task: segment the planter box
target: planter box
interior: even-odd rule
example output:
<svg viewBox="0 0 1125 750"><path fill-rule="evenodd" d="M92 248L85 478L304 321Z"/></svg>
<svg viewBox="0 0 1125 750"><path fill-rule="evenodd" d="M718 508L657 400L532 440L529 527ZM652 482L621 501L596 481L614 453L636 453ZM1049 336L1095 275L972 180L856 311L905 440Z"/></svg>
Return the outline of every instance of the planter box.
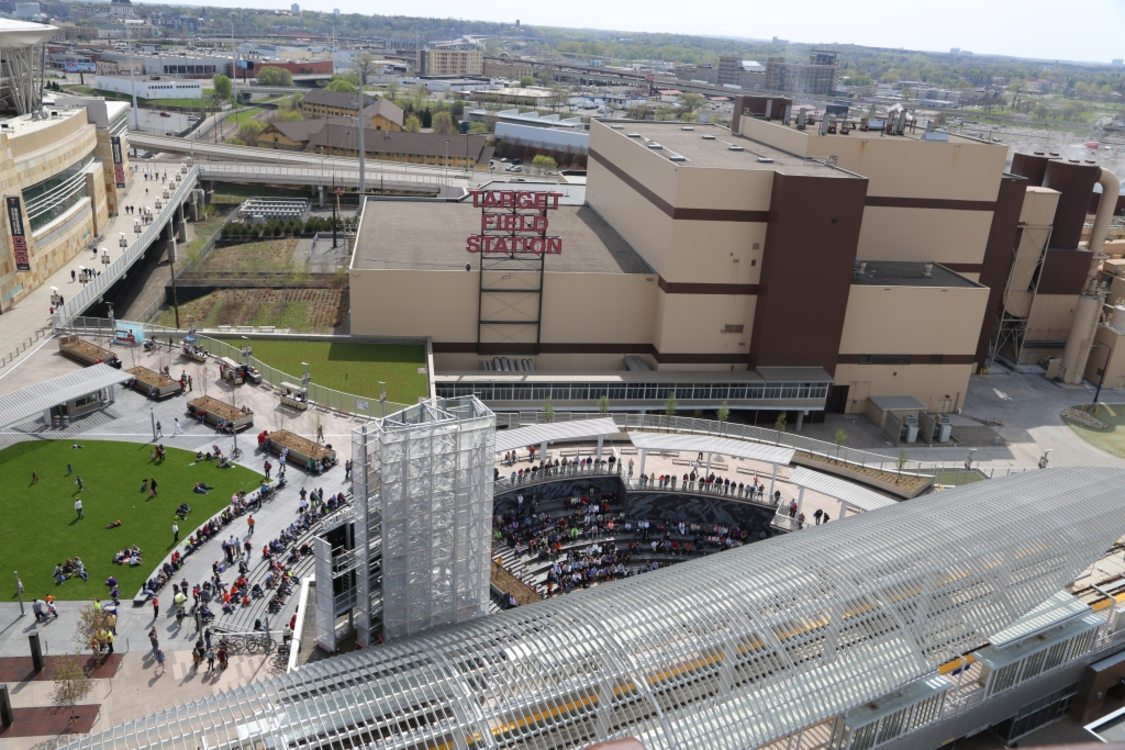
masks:
<svg viewBox="0 0 1125 750"><path fill-rule="evenodd" d="M825 458L803 451L797 451L793 458L793 464L818 470L860 483L905 499L915 498L933 485L932 477L906 473L900 475L896 472L857 465Z"/></svg>

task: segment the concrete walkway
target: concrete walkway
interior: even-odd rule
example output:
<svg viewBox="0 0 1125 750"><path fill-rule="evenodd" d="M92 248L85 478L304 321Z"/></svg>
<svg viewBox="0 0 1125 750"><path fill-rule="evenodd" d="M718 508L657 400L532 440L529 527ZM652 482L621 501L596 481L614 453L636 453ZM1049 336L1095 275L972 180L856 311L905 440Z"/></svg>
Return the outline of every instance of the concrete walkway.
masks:
<svg viewBox="0 0 1125 750"><path fill-rule="evenodd" d="M64 299L73 296L83 287L80 281L72 280L71 272L77 273L81 267L102 269L101 255L87 251L80 252L42 284L12 306L4 308L0 318L0 362L50 328L51 287L57 287ZM156 165L133 162L126 178L127 186L120 198L121 213L109 221L94 244L98 248L105 247L112 263L124 252L119 245L119 236L123 231L131 243L134 238L134 216L125 214L124 205L147 206L152 208L157 194L155 186L162 183L143 179L144 170L156 170L170 174L181 167L178 163L167 162ZM14 365L11 361L6 367L0 367L0 374ZM26 355L26 349L15 363Z"/></svg>

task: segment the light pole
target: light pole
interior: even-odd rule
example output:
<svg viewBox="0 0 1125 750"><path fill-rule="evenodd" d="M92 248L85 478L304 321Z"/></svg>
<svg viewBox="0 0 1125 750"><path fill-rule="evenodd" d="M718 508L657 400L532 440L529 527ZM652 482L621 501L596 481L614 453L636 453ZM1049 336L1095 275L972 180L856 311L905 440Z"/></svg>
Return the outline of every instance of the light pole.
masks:
<svg viewBox="0 0 1125 750"><path fill-rule="evenodd" d="M448 186L448 170L449 148L449 141L445 139L444 146L443 177L443 184Z"/></svg>
<svg viewBox="0 0 1125 750"><path fill-rule="evenodd" d="M130 54L129 66L130 68L130 83L132 102L132 128L139 131L139 113L136 90L135 77L135 46L127 22L126 23L127 36L129 40Z"/></svg>
<svg viewBox="0 0 1125 750"><path fill-rule="evenodd" d="M1107 352L1101 370L1098 383L1096 387L1091 406L1091 414L1096 415L1098 403L1108 368L1110 358L1112 355L1112 350L1108 345L1103 342L1094 342L1093 347L1101 346L1105 348Z"/></svg>
<svg viewBox="0 0 1125 750"><path fill-rule="evenodd" d="M381 406L381 418L385 419L386 402L387 398L386 389L386 383L383 381L378 381L380 388L380 396L379 398Z"/></svg>
<svg viewBox="0 0 1125 750"><path fill-rule="evenodd" d="M153 407L150 407L150 415L151 425L153 437L153 442L155 443L157 439L157 433L155 416Z"/></svg>
<svg viewBox="0 0 1125 750"><path fill-rule="evenodd" d="M24 590L24 585L17 570L14 571L17 597L20 605L20 617L24 616L25 612L23 596Z"/></svg>

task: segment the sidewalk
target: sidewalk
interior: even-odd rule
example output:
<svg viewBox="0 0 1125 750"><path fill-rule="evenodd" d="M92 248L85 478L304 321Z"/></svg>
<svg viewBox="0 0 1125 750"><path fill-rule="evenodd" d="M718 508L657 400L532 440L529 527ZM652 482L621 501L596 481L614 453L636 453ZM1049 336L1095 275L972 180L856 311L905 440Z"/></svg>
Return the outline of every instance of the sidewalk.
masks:
<svg viewBox="0 0 1125 750"><path fill-rule="evenodd" d="M170 173L180 168L180 164L171 162L151 163L134 161L126 177L127 187L120 199L121 213L110 220L94 243L100 252L81 251L43 283L14 305L4 309L0 319L0 359L13 352L39 332L50 327L51 287L57 287L64 299L76 294L83 285L71 276L72 270L76 275L80 267L102 269L100 248L106 248L112 263L124 251L119 245L119 234L124 232L131 243L135 235L133 230L135 217L124 213L124 205L152 206L157 193L152 188L161 182L146 181L143 176L144 170L157 170ZM14 362L0 370L0 374L14 366Z"/></svg>

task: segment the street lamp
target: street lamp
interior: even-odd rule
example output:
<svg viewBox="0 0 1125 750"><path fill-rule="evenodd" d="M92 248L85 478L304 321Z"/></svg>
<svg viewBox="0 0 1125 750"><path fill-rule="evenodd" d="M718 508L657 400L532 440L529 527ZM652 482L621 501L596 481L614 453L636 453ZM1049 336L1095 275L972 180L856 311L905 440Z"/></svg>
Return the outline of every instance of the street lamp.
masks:
<svg viewBox="0 0 1125 750"><path fill-rule="evenodd" d="M153 407L150 407L150 415L151 425L153 437L153 442L155 443L157 439L157 432L155 416Z"/></svg>
<svg viewBox="0 0 1125 750"><path fill-rule="evenodd" d="M1105 379L1110 359L1112 355L1112 350L1105 342L1093 342L1093 347L1100 346L1106 348L1106 354L1100 374L1099 379L1091 405L1091 414L1096 415L1097 410L1097 406Z"/></svg>
<svg viewBox="0 0 1125 750"><path fill-rule="evenodd" d="M20 617L24 616L25 612L23 596L24 590L24 586L17 569L14 573L16 586L16 592L20 607Z"/></svg>
<svg viewBox="0 0 1125 750"><path fill-rule="evenodd" d="M449 141L445 139L444 146L443 177L443 184L447 186L448 184L448 179Z"/></svg>

